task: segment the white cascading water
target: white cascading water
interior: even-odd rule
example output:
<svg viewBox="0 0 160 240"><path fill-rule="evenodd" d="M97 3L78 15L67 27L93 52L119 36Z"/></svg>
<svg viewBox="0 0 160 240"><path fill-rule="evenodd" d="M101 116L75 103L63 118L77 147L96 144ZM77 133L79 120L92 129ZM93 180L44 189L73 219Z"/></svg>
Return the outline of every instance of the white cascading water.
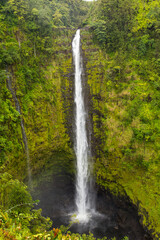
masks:
<svg viewBox="0 0 160 240"><path fill-rule="evenodd" d="M77 166L76 189L76 200L75 198L77 210L76 217L80 223L81 222L87 222L89 218L90 206L90 202L88 194L89 191L88 186L89 173L88 154L89 150L88 149L87 135L86 128L86 115L83 96L82 91L82 77L81 79L82 71L82 67L80 49L80 30L78 29L72 43L73 55L75 67L75 96L76 114L75 118L76 128L76 138L75 149L77 161Z"/></svg>

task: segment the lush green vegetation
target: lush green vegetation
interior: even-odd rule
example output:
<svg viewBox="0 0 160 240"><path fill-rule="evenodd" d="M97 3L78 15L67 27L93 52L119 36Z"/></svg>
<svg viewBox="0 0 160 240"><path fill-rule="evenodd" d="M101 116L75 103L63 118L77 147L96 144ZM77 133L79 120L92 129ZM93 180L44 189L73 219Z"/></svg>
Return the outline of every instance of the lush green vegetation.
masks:
<svg viewBox="0 0 160 240"><path fill-rule="evenodd" d="M33 201L31 195L28 193L27 188L21 181L15 180L9 174L5 173L0 176L0 208L1 206L0 215L0 240L22 240L26 239L35 240L52 240L57 239L62 240L60 239L67 240L95 240L94 236L90 233L89 235L83 234L82 235L78 234L71 233L69 229L73 223L66 227L62 226L58 229L53 228L51 231L52 221L48 218L44 218L41 214L41 209L37 210L33 209L33 205L38 203L35 201ZM129 238L124 238L126 240Z"/></svg>
<svg viewBox="0 0 160 240"><path fill-rule="evenodd" d="M160 150L159 146L160 132L160 110L159 106L160 98L159 90L160 76L159 61L160 55L159 48L160 44L159 31L159 27L160 1L149 1L141 0L137 1L119 0L101 0L96 3L95 10L91 13L91 17L88 21L94 40L94 45L90 37L83 31L83 47L87 57L88 80L93 97L93 105L96 110L93 115L94 123L94 131L97 139L101 139L100 145L97 149L98 156L96 162L97 182L117 195L128 195L132 201L138 206L139 212L142 216L142 222L150 229L153 234L155 239L159 239L160 229L160 198L159 194L160 186L159 170L160 166Z"/></svg>
<svg viewBox="0 0 160 240"><path fill-rule="evenodd" d="M38 152L37 158L40 158L44 151L57 150L70 151L68 144L68 137L65 130L64 121L63 101L62 96L61 87L63 79L62 76L67 73L67 69L71 68L71 58L70 45L73 29L81 23L81 19L87 14L87 5L80 1L47 1L41 0L37 1L31 0L25 0L17 1L9 0L7 1L1 1L0 8L0 24L1 28L0 33L1 44L0 47L0 99L1 125L0 129L1 133L0 144L0 165L6 163L11 167L11 172L15 166L21 162L19 169L15 169L13 174L16 175L16 171L21 170L23 175L25 175L25 148L21 130L21 120L23 120L28 141L31 161L31 165L34 165L35 156ZM21 110L22 116L17 110L15 98L18 100ZM12 91L7 87L10 83ZM70 30L66 30L69 26ZM63 57L64 52L66 57Z"/></svg>
<svg viewBox="0 0 160 240"><path fill-rule="evenodd" d="M50 220L42 217L40 210L33 210L34 203L25 185L19 181L27 179L26 164L26 151L21 128L21 121L23 121L28 143L31 170L33 174L38 174L41 169L51 165L51 159L66 159L64 166L68 168L73 157L73 152L67 128L66 118L71 106L72 84L68 77L72 71L71 40L76 28L81 25L87 25L87 30L83 30L82 46L85 54L86 67L93 103L93 126L96 143L95 147L97 155L95 161L95 169L98 184L110 190L113 194L127 196L136 204L142 217L141 221L152 233L155 239L160 239L160 169L160 92L160 4L159 0L99 0L93 4L85 3L79 0L1 0L0 7L0 175L0 238L6 239L93 239L93 236L65 234L66 230L55 230L48 231L51 225ZM17 111L17 100L21 110Z"/></svg>
<svg viewBox="0 0 160 240"><path fill-rule="evenodd" d="M23 122L24 131L27 137L27 141L29 152L29 159L32 175L36 174L43 168L49 168L52 164L52 160L61 161L65 161L64 168L67 164L70 168L70 161L73 157L73 152L70 145L68 133L66 129L64 103L65 98L65 106L69 108L69 104L62 91L63 87L68 93L70 86L68 79L64 77L71 70L72 58L70 42L75 28L81 23L83 17L86 15L88 6L81 1L73 1L19 0L7 0L0 2L0 210L0 239L56 239L57 233L53 231L47 232L51 226L51 221L41 216L41 210L34 210L34 202L25 185L18 180L27 180L27 171L26 162L27 154L21 123ZM54 161L54 172L57 169ZM59 230L60 239L63 237Z"/></svg>
<svg viewBox="0 0 160 240"><path fill-rule="evenodd" d="M0 38L1 42L0 47L0 110L1 114L0 121L0 165L7 165L14 176L25 178L26 174L26 162L25 145L21 131L21 122L23 120L28 141L28 146L30 154L30 166L35 170L36 165L35 161L40 160L38 168L42 168L44 164L42 156L51 150L59 150L70 152L71 150L68 144L68 138L64 124L65 116L63 109L63 103L61 87L64 83L69 88L62 76L67 73L71 67L71 56L70 45L73 29L81 23L81 19L86 15L87 9L87 5L80 1L65 1L23 0L19 1L9 0L0 2ZM21 109L21 114L18 110L16 102L17 100ZM21 169L21 175L17 174ZM66 56L64 60L63 53ZM70 30L66 30L69 26Z"/></svg>

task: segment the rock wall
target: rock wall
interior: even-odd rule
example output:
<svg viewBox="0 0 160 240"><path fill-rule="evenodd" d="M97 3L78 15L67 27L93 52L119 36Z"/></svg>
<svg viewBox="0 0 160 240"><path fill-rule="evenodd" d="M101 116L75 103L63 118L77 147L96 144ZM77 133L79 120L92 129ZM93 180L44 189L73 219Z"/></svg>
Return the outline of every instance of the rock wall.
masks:
<svg viewBox="0 0 160 240"><path fill-rule="evenodd" d="M155 238L153 239L159 239L159 235L160 231L159 226L159 211L154 209L159 209L159 197L157 194L159 181L155 173L151 173L152 170L147 168L148 161L153 161L153 155L151 156L151 142L137 139L133 132L136 127L140 129L140 122L136 122L136 113L131 113L136 97L139 98L142 96L134 95L133 84L136 86L136 80L138 77L134 70L129 69L129 63L124 59L124 55L115 53L108 54L95 43L93 42L91 33L89 33L87 29L82 30L82 46L85 56L85 63L86 69L93 107L91 114L93 121L93 134L94 136L92 144L95 154L95 164L94 168L97 181L97 184L108 190L115 196L127 199L137 206L139 214L141 217L141 222ZM149 160L149 151L151 160Z"/></svg>

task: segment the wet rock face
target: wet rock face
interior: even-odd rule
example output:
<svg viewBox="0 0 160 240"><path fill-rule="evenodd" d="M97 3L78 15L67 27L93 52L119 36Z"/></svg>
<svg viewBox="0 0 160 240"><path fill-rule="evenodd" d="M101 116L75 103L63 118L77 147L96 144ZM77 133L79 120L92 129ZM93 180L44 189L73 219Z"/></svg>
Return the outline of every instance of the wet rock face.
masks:
<svg viewBox="0 0 160 240"><path fill-rule="evenodd" d="M140 218L138 215L136 207L130 203L129 203L127 199L120 199L113 197L110 193L106 193L101 190L100 190L98 194L98 202L99 212L103 211L105 215L109 216L110 220L109 223L111 224L111 228L108 228L109 232L113 231L117 239L120 239L125 236L129 237L130 240L150 240L152 239L150 235L146 232L140 223Z"/></svg>
<svg viewBox="0 0 160 240"><path fill-rule="evenodd" d="M115 198L110 194L98 189L97 192L96 205L97 213L90 220L89 224L73 224L69 230L73 232L86 233L92 232L96 238L106 236L108 239L115 236L117 240L121 239L125 236L129 237L129 240L150 240L152 239L147 233L141 225L139 216L138 216L136 208L127 201L120 199ZM53 221L54 227L58 227L61 225L68 225L70 220L71 215L73 214L75 209L74 198L75 189L73 176L69 175L64 169L58 174L54 174L50 179L42 181L35 190L35 198L41 200L38 207L43 209L43 215L50 217Z"/></svg>

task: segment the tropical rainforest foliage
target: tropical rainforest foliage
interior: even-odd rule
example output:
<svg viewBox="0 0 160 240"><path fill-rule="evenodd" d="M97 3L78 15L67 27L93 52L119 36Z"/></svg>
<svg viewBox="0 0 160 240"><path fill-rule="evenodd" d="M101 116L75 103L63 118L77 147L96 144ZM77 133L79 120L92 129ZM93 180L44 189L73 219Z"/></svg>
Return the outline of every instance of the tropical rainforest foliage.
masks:
<svg viewBox="0 0 160 240"><path fill-rule="evenodd" d="M29 163L33 175L38 174L43 167L49 166L53 152L69 159L74 157L72 145L67 127L67 113L71 108L72 84L68 77L72 71L72 64L71 41L76 28L80 26L86 26L82 32L82 47L84 52L86 68L93 104L93 125L95 145L95 169L98 184L110 190L113 194L127 196L136 204L142 217L141 222L150 230L155 240L160 238L160 148L160 20L160 0L99 0L93 3L89 3L77 0L1 0L0 5L0 175L0 239L93 239L93 236L65 234L66 230L55 229L48 231L51 226L51 221L41 216L41 210L33 210L34 203L26 187L20 180L27 180L26 152L29 151Z"/></svg>
<svg viewBox="0 0 160 240"><path fill-rule="evenodd" d="M0 34L1 41L0 50L0 61L1 65L0 72L1 80L0 84L1 94L0 103L1 109L1 122L0 161L2 165L7 159L14 158L22 152L24 147L21 135L20 120L20 114L14 109L12 97L18 99L23 115L24 122L30 126L26 126L27 131L33 127L31 121L38 121L38 110L32 106L38 105L38 100L47 105L47 109L43 109L43 106L39 106L43 112L40 117L44 118L44 124L41 125L41 132L44 132L43 128L47 128L47 136L37 139L35 144L41 145L36 142L44 142L45 138L49 138L46 142L52 141L52 129L48 129L48 116L46 121L44 115L49 115L49 108L54 108L56 101L59 102L61 93L59 93L57 89L59 86L58 74L56 70L58 66L58 60L55 61L56 52L58 52L58 44L61 44L58 39L60 28L64 29L69 26L71 28L80 24L82 16L86 14L87 9L81 1L42 1L44 0L37 1L31 0L25 1L3 1L0 6L1 11L0 20L1 31ZM62 116L58 112L56 117L52 121L56 121L57 117L57 123L53 124L55 129L59 121L60 123ZM27 132L28 142L32 141L32 145L28 148L34 148L33 140L34 136ZM12 91L8 90L6 83L7 78L11 80ZM64 136L62 126L61 130L56 134ZM54 82L49 80L54 73ZM28 112L32 119L28 120ZM37 134L38 130L36 128L33 131ZM65 136L61 141L65 142ZM10 96L15 94L15 97ZM60 111L61 106L58 106Z"/></svg>
<svg viewBox="0 0 160 240"><path fill-rule="evenodd" d="M94 99L94 108L99 110L99 114L94 116L95 122L95 131L97 138L101 138L101 152L98 157L96 163L97 181L104 186L116 194L128 195L133 202L137 205L142 216L142 221L154 235L154 239L159 239L160 227L160 194L159 196L160 184L159 172L160 166L160 148L159 144L160 136L160 96L159 92L160 76L160 53L159 49L160 43L159 29L160 1L148 1L142 0L138 1L118 0L101 0L96 3L96 7L89 20L89 24L91 28L95 42L91 47L92 51L87 51L88 59L87 65L89 82ZM84 38L86 42L85 50L90 43L84 32ZM100 47L98 51L97 47L97 42ZM101 123L99 129L99 120Z"/></svg>
<svg viewBox="0 0 160 240"><path fill-rule="evenodd" d="M0 114L0 210L0 239L52 239L56 239L57 234L62 238L61 230L46 232L51 226L51 221L41 216L41 210L33 210L34 204L37 204L32 199L25 185L20 180L27 182L28 168L32 169L32 176L48 165L52 155L56 153L56 161L62 156L69 159L73 152L70 146L69 139L65 126L65 111L63 111L63 93L61 90L63 80L63 87L67 90L70 86L67 80L64 76L71 67L72 57L70 46L71 40L73 33L80 23L82 18L86 15L88 6L81 1L71 1L17 0L0 1ZM66 99L65 103L66 107L68 103ZM69 235L63 238L69 239ZM29 163L27 168L26 159Z"/></svg>

